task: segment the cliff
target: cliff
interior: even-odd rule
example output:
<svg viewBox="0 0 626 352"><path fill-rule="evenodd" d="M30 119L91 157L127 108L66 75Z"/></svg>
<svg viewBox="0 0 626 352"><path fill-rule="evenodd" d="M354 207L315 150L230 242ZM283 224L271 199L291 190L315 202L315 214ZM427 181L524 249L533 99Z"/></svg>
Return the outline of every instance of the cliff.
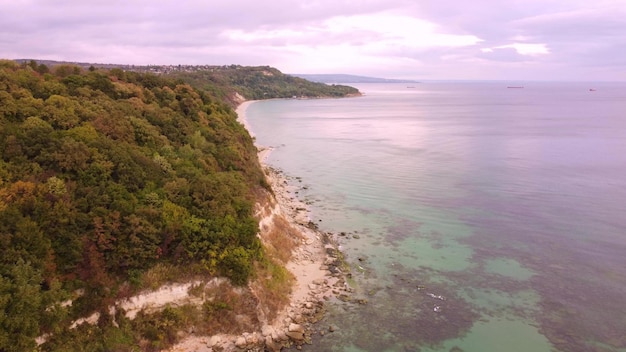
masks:
<svg viewBox="0 0 626 352"><path fill-rule="evenodd" d="M0 307L5 314L0 321L0 351L31 351L38 343L41 351L126 350L139 346L143 351L164 349L190 335L200 336L258 331L274 321L289 300L294 277L285 268L300 240L299 234L284 217L276 216L274 194L257 157L257 149L226 98L241 95L233 86L204 84L206 89L198 89L179 78L123 70L61 65L50 67L32 61L22 64L0 60L0 298Z"/></svg>

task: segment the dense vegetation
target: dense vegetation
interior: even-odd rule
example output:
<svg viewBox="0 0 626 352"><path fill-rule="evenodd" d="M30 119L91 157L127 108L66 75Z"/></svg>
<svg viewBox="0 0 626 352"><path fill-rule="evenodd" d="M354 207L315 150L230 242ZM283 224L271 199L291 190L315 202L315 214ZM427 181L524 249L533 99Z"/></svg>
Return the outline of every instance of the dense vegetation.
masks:
<svg viewBox="0 0 626 352"><path fill-rule="evenodd" d="M278 70L269 66L251 67L233 65L212 68L208 70L189 71L173 71L170 76L182 79L197 88L215 91L216 87L231 87L249 100L255 100L275 98L291 98L342 97L361 94L356 88L340 85L329 85L313 82L297 77L284 74Z"/></svg>
<svg viewBox="0 0 626 352"><path fill-rule="evenodd" d="M0 62L0 352L33 350L35 337L43 333L60 331L74 318L105 307L112 301L144 286L145 274L157 265L166 265L184 272L219 274L230 278L234 284L245 284L253 272L253 262L264 255L257 236L258 225L252 214L255 191L267 186L259 166L252 140L222 97L229 95L221 85L201 91L182 81L154 75L113 69L108 71L63 65L52 68L34 63L19 65L11 61ZM75 300L71 306L60 304L67 299Z"/></svg>

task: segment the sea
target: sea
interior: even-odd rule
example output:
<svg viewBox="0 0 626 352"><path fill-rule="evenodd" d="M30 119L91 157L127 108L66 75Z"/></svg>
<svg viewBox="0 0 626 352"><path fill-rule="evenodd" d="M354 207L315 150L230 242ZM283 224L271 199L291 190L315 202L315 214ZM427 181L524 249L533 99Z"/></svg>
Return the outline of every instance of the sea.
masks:
<svg viewBox="0 0 626 352"><path fill-rule="evenodd" d="M351 271L349 283L354 291L348 302L330 301L318 332L304 351L483 352L626 351L626 82L564 82L438 81L417 83L353 84L364 96L338 99L295 99L260 101L249 105L245 116L258 145L274 148L266 162L286 174L298 188L296 196L308 204L311 221L337 238Z"/></svg>

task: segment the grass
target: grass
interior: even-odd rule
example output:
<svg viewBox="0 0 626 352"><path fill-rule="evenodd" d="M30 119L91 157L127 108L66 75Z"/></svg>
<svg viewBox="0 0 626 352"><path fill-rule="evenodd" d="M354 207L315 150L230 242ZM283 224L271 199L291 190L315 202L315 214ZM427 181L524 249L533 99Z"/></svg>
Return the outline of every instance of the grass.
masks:
<svg viewBox="0 0 626 352"><path fill-rule="evenodd" d="M139 279L141 287L155 290L156 289L169 282L175 281L179 279L180 273L180 268L170 264L166 263L158 263L148 270L143 273Z"/></svg>
<svg viewBox="0 0 626 352"><path fill-rule="evenodd" d="M183 267L167 263L158 263L147 271L134 273L128 282L118 286L118 298L129 297L141 290L150 289L154 290L166 284L199 279L201 283L190 288L189 295L203 299L203 304L187 304L174 307L170 306L159 312L150 313L142 312L133 320L126 319L121 313L114 318L120 326L115 326L110 322L105 322L100 326L85 326L58 334L41 350L57 350L69 342L74 347L67 351L80 350L84 347L96 351L157 351L175 344L186 333L179 334L192 329L196 335L233 334L260 330L262 322L272 322L280 311L288 304L295 278L285 267L291 258L293 252L303 238L302 234L282 216L271 213L275 203L270 202L268 196L268 202L261 208L260 215L265 217L272 216L272 223L261 232L263 244L263 256L254 263L254 280L246 287L236 287L226 280L215 286L205 286L207 272L200 265Z"/></svg>
<svg viewBox="0 0 626 352"><path fill-rule="evenodd" d="M284 266L267 258L264 262L257 264L256 270L258 274L256 279L251 285L259 300L264 311L265 317L270 322L276 317L277 313L289 303L289 300L295 278Z"/></svg>
<svg viewBox="0 0 626 352"><path fill-rule="evenodd" d="M198 333L203 334L211 335L219 333L232 334L240 334L247 331L256 331L260 329L260 324L257 313L257 309L258 301L248 289L236 288L227 282L225 282L215 287L207 288L205 292L207 300L202 306L198 308L201 312L202 320L196 327L199 329Z"/></svg>
<svg viewBox="0 0 626 352"><path fill-rule="evenodd" d="M296 247L303 237L298 230L294 228L291 224L281 216L275 215L273 219L273 224L267 233L261 235L266 248L267 255L274 259L276 259L285 264L291 259L293 251Z"/></svg>
<svg viewBox="0 0 626 352"><path fill-rule="evenodd" d="M256 279L251 283L251 287L257 296L266 319L270 322L275 318L278 312L288 304L295 278L284 266L291 260L294 251L303 238L301 232L282 216L277 214L272 215L272 210L276 205L269 197L259 212L265 218L272 216L270 224L261 230L261 237L264 247L264 258L255 264Z"/></svg>

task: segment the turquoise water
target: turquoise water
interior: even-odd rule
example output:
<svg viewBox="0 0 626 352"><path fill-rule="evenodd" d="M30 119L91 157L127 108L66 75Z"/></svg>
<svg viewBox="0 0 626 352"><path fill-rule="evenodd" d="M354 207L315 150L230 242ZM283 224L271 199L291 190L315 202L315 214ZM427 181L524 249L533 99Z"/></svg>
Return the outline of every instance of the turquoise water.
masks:
<svg viewBox="0 0 626 352"><path fill-rule="evenodd" d="M366 95L358 98L315 100L274 100L251 104L246 114L258 145L275 147L267 162L302 181L299 196L311 204L311 218L325 231L336 234L352 268L355 297L367 299L367 304L332 303L323 324L338 326L336 333L314 336L314 345L303 349L316 351L626 351L626 219L623 215L626 199L626 83L525 83L523 89L507 89L504 82L425 82L412 89L400 84L365 84L356 86Z"/></svg>

